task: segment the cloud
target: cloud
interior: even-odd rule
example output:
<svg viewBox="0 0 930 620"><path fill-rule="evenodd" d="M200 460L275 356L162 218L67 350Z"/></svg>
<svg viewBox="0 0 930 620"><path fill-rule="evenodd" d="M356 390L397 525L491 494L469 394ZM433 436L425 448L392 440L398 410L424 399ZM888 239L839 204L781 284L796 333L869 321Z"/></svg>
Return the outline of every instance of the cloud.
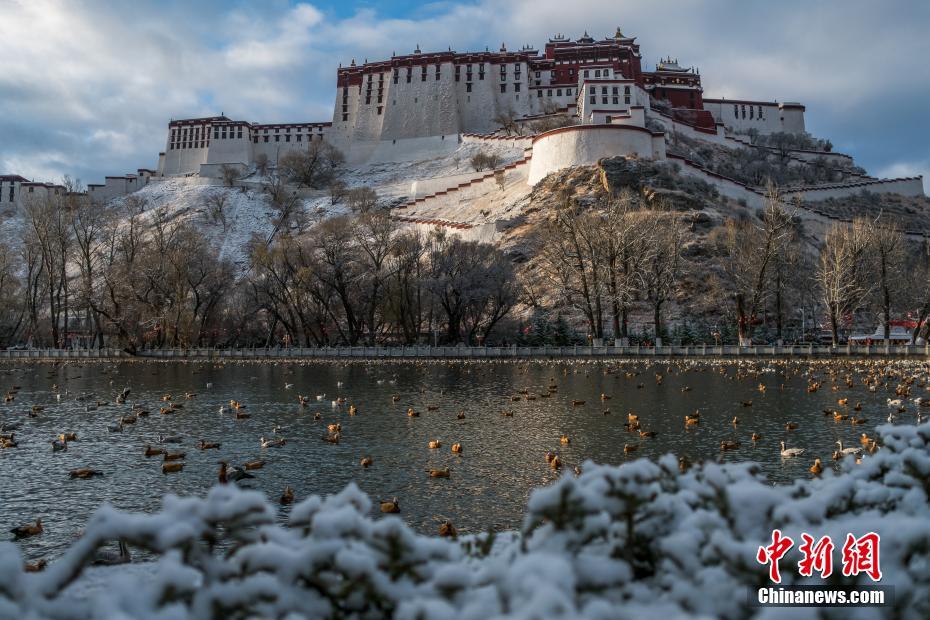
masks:
<svg viewBox="0 0 930 620"><path fill-rule="evenodd" d="M930 160L924 160L920 161L902 161L896 162L882 168L877 171L877 176L891 178L922 176L923 178L924 193L928 193L928 182L930 182Z"/></svg>
<svg viewBox="0 0 930 620"><path fill-rule="evenodd" d="M829 0L816 3L788 0L778 4L666 1L659 11L652 1L574 0L568 12L564 0L478 0L466 3L442 1L393 12L390 3L359 3L334 9L308 2L242 0L230 7L221 0L138 0L129 4L115 0L0 0L0 171L54 179L68 173L96 183L102 176L154 165L158 150L163 150L168 119L219 113L254 121L314 121L331 119L337 65L409 53L418 44L425 50L494 50L504 41L511 50L528 43L541 48L550 34L607 36L618 26L639 39L647 67L667 53L701 69L706 95L802 101L806 104L808 129L848 151L872 171L887 170L902 162L930 162L930 125L925 120L925 103L930 96L930 39L923 31L930 18L930 2Z"/></svg>

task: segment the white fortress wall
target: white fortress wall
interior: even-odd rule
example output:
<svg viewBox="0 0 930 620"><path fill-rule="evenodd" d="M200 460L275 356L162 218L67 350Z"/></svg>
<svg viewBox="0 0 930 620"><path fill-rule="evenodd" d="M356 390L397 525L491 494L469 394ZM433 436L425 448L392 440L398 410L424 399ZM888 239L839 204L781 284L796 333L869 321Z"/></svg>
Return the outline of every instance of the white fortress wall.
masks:
<svg viewBox="0 0 930 620"><path fill-rule="evenodd" d="M493 243L500 235L498 227L493 223L465 227L453 226L444 226L439 224L427 222L405 222L404 226L419 230L422 234L426 235L438 228L449 234L455 235L466 241L473 241L485 243Z"/></svg>
<svg viewBox="0 0 930 620"><path fill-rule="evenodd" d="M922 176L915 177L892 179L878 179L846 184L839 184L824 186L817 186L795 189L786 189L783 193L787 196L801 195L805 200L816 201L825 200L831 198L841 198L859 194L865 192L884 194L889 193L900 194L906 196L924 196Z"/></svg>
<svg viewBox="0 0 930 620"><path fill-rule="evenodd" d="M203 165L238 164L247 165L253 161L252 144L247 134L240 138L215 139L211 141L208 153L207 160ZM203 170L202 164L199 170Z"/></svg>
<svg viewBox="0 0 930 620"><path fill-rule="evenodd" d="M677 121L666 115L658 113L653 110L647 110L647 117L664 127L666 133L670 138L676 133L692 139L708 142L729 148L736 148L740 146L729 139L725 134L725 130L723 125L717 125L716 130L706 130L697 128L687 124Z"/></svg>
<svg viewBox="0 0 930 620"><path fill-rule="evenodd" d="M463 222L485 221L486 217L482 212L488 213L497 211L503 203L530 192L530 187L527 183L530 161L522 160L493 171L485 172L483 176L420 198L397 210L396 214L418 218L438 218Z"/></svg>
<svg viewBox="0 0 930 620"><path fill-rule="evenodd" d="M205 147L203 148L177 149L166 151L164 175L181 175L195 173L199 170L201 164L207 163L209 149Z"/></svg>
<svg viewBox="0 0 930 620"><path fill-rule="evenodd" d="M475 181L479 180L486 175L488 171L473 172L437 177L419 179L415 180L410 184L408 196L410 200L430 195L440 191L446 190L468 181Z"/></svg>
<svg viewBox="0 0 930 620"><path fill-rule="evenodd" d="M605 157L621 156L636 156L641 158L658 160L665 159L665 148L664 139L653 140L654 134L645 128L621 125L580 125L552 130L541 134L534 139L533 152L528 179L529 185L534 185L551 173L569 167L593 164Z"/></svg>
<svg viewBox="0 0 930 620"><path fill-rule="evenodd" d="M804 118L804 105L789 102L783 103L740 100L710 99L704 98L704 109L710 111L716 120L732 130L737 131L745 131L753 128L761 133L771 133L782 132L799 133L805 131Z"/></svg>
<svg viewBox="0 0 930 620"><path fill-rule="evenodd" d="M348 155L353 154L358 157L360 153L366 153L364 160L369 163L405 162L427 160L449 155L457 149L459 145L458 133L434 136L380 141L352 145L352 149L347 154L347 160L352 162ZM362 161L356 158L354 161Z"/></svg>

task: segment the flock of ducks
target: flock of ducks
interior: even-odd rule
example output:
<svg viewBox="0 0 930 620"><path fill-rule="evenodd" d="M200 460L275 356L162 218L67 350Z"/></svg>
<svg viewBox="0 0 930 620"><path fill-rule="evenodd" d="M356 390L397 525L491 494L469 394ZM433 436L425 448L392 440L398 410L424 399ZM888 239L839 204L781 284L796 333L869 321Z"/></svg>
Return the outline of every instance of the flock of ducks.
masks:
<svg viewBox="0 0 930 620"><path fill-rule="evenodd" d="M805 374L809 395L821 390L852 391L861 384L870 393L886 390L894 395L886 400L889 411L888 420L893 422L916 406L917 422L923 421L923 409L930 407L930 399L915 395L920 390L930 391L926 372L871 361L802 365L781 365L776 361L719 365L716 369L729 380L758 380L758 392L763 395L775 386L762 380L776 374L785 380L796 374ZM146 444L141 453L146 460L160 457L160 471L165 475L181 473L186 465L186 452L175 447L186 439L179 435L159 435L157 445ZM107 425L108 432L119 433L149 417L153 411L130 401L131 389L126 387L114 397L115 402L129 410ZM265 467L267 455L237 464L217 459L219 484L236 484L255 477L254 472ZM843 394L832 407L823 410L824 417L836 424L863 425L869 420L862 416L863 404ZM655 439L658 433L647 426L640 414L629 411L623 424L632 440L622 442L623 455L635 454L644 441ZM507 404L499 410L502 418L514 417L513 403L552 398L560 393L556 377L552 375L545 389L535 392L524 388L507 397ZM853 456L859 463L863 455L880 449L877 442L863 431L858 446L846 447L840 439L831 455L834 461ZM560 449L572 445L572 437L565 432L554 435L559 445L545 451L545 463L554 472L568 466ZM197 398L196 393L186 392L181 396L162 394L158 415L169 416L184 412L184 402ZM660 386L667 375L709 368L707 362L666 362L664 372L654 372L655 383ZM0 418L0 449L12 449L18 447L17 434L23 423ZM636 389L644 388L643 371L607 365L595 367L606 375L617 374L635 382ZM734 416L729 425L733 429L719 443L720 453L741 449L739 416ZM261 435L256 443L263 451L287 446L287 440L276 425L268 436ZM249 419L246 404L230 398L217 412L237 420ZM49 440L52 452L67 452L69 444L80 441L76 432L64 431ZM463 442L433 438L426 443L426 450L438 451L447 445L452 454L461 457L464 453ZM41 535L45 529L40 519L12 529L11 533L17 539ZM333 409L352 418L360 413L358 405L341 396L329 401ZM345 418L338 422L328 422L322 440L338 444L343 436ZM68 471L70 479L85 480L103 476L103 472L87 466ZM699 410L683 416L686 431L699 431L705 422ZM781 439L779 455L787 460L801 457L808 452L804 448L790 447ZM301 409L326 400L326 393L313 396L298 394L295 399ZM401 509L398 497L379 501L380 512L388 514L400 513ZM221 450L222 443L201 438L193 445L198 451ZM453 472L449 466L426 469L429 478L450 478ZM601 392L599 410L603 416L611 415L611 395ZM287 485L278 499L283 506L295 502L295 491ZM440 535L454 537L458 534L451 521L443 520L439 528ZM824 459L816 457L808 470L817 477L824 471ZM15 403L20 387L13 385L4 396L6 404ZM372 455L362 454L359 460L360 468L367 469L375 465ZM105 400L85 403L85 411L93 411L109 405ZM44 406L36 403L29 408L28 415L34 418L42 414ZM569 399L572 409L589 407L585 399ZM789 421L784 424L785 433L790 433L800 428L799 422ZM754 445L764 440L761 433L754 431L747 436ZM113 561L128 561L128 551L122 547ZM681 455L678 466L685 472L690 466L690 459ZM410 406L406 412L409 418L420 418L420 411ZM63 392L55 385L53 391L56 402L61 400ZM753 406L753 400L742 400L738 404L746 409ZM426 412L438 411L438 404L425 404ZM294 390L294 382L285 382L284 390ZM391 403L398 403L403 397L393 393ZM455 413L457 420L465 420L465 411ZM322 420L321 411L315 411L313 420ZM31 567L39 571L45 564L35 563ZM591 372L576 365L574 372ZM681 388L683 394L692 391L688 385ZM81 395L76 400L91 401L90 397ZM571 470L580 475L580 466L574 465ZM569 367L562 367L562 375L568 375ZM206 388L211 391L214 384L207 382ZM396 377L386 382L396 384Z"/></svg>

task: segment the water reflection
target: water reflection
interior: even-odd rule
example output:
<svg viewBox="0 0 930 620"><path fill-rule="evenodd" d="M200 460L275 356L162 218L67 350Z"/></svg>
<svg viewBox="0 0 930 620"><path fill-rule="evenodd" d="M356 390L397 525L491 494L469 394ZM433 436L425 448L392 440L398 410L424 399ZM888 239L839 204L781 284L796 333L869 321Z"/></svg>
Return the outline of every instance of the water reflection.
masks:
<svg viewBox="0 0 930 620"><path fill-rule="evenodd" d="M132 511L156 511L164 493L201 494L217 480L220 458L237 465L260 458L267 462L246 484L277 500L285 486L293 487L298 501L312 493L333 493L353 481L375 500L399 497L402 518L421 531L434 533L443 519L451 519L461 532L519 527L530 490L561 475L546 467L545 451L558 449L567 475L585 459L611 464L673 452L691 459L755 460L775 483L806 475L815 456L828 464L837 439L856 447L860 432L871 433L887 417L886 392L870 393L858 380L854 386L807 393L806 366L775 367L754 377L736 378L736 366L596 363L310 363L306 365L281 363L228 365L155 363L29 365L4 367L3 387L21 386L14 401L0 406L0 423L21 422L18 447L0 451L0 524L5 530L42 516L46 533L19 543L28 557L55 556L77 536L89 516L102 501ZM162 475L160 457L144 458L144 446L157 444L160 435L182 435L182 444L169 448L186 452L185 467L181 473ZM866 425L856 426L824 416L822 409L836 409L839 397L861 402ZM136 403L144 405L152 414L117 433L106 428ZM628 412L638 413L643 429L656 432L656 437L643 439L624 428ZM272 436L275 425L288 441L283 448L261 449L258 438ZM49 442L65 430L78 433L65 452L53 452ZM67 472L82 466L104 471L104 477L72 481ZM249 417L242 420L218 411L232 399L242 402ZM801 459L781 459L779 441L808 450ZM159 413L163 395L170 393L184 407L166 416ZM329 422L342 423L341 441L336 445L322 440ZM450 479L430 478L428 469L450 467ZM723 440L740 440L739 450L720 453ZM699 409L701 424L686 427L683 418ZM218 450L197 450L200 439L222 443ZM126 404L112 404L124 387L132 388ZM33 403L46 406L35 418L27 415ZM358 461L366 455L373 459L373 466L363 469ZM444 442L440 450L426 448L432 438ZM98 400L111 402L88 412L87 405ZM464 452L452 455L450 445L460 441ZM638 444L638 451L625 455L623 445ZM300 407L297 395L310 395L308 406ZM535 399L511 399L524 389ZM353 418L346 413L350 402L359 409ZM799 423L796 431L784 430L788 421ZM58 402L52 390L57 383L63 395ZM562 433L572 438L569 444L559 445ZM762 435L757 443L748 440L753 431ZM331 403L341 396L347 400L343 407ZM558 391L543 398L553 382ZM412 406L420 417L406 416ZM901 421L914 421L911 411Z"/></svg>

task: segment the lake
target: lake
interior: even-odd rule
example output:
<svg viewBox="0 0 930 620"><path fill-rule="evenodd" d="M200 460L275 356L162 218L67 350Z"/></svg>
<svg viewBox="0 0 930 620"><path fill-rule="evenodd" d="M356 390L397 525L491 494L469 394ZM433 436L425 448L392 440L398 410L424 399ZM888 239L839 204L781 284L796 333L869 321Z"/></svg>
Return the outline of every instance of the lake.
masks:
<svg viewBox="0 0 930 620"><path fill-rule="evenodd" d="M654 458L669 452L695 460L757 461L774 484L805 476L815 456L828 465L837 440L858 448L858 436L886 422L899 375L917 375L910 397L925 393L926 364L875 360L830 362L595 361L408 362L184 363L153 362L28 364L0 366L0 390L20 386L13 401L0 404L0 424L19 423L16 448L0 449L0 525L4 531L42 516L45 533L19 542L27 558L55 557L79 535L84 524L101 501L129 511L157 511L164 493L201 494L217 480L220 459L236 464L260 458L267 464L241 485L260 490L276 500L286 485L293 488L297 502L311 494L330 494L354 481L375 500L398 497L401 518L420 531L434 533L443 519L451 519L462 533L519 528L530 490L567 474L586 459L615 464L642 457ZM158 446L159 435L180 435L183 443L166 447L186 453L183 472L162 474L162 457L143 457L145 445ZM151 414L115 433L107 428L135 405L143 405ZM49 441L64 431L78 434L66 451L53 452ZM645 439L625 428L629 411L638 415L642 428L657 434ZM860 426L823 415L824 408L869 419ZM69 470L90 466L105 475L89 480L70 479ZM780 440L807 451L800 458L782 459L779 446ZM247 419L218 411L232 399L242 402ZM343 424L339 444L323 441L328 423ZM557 449L565 466L558 473L547 466L545 453ZM184 407L164 416L158 412L167 394ZM283 448L261 448L261 437L286 437ZM920 408L910 402L898 421L913 423ZM431 478L428 469L450 467L450 478ZM683 417L700 410L700 425L685 426ZM720 441L740 441L738 450L720 452ZM863 381L870 375L885 383L871 392ZM222 443L218 450L198 450L200 440ZM114 401L125 386L131 389L125 405ZM374 459L371 468L359 466L363 455ZM309 405L300 406L297 395L310 395ZM462 454L450 452L454 441L462 443ZM807 391L812 380L822 382L817 392ZM426 447L436 438L443 443L437 450ZM29 413L33 405L45 407L32 418ZM636 452L624 453L624 444L637 445ZM797 431L784 430L787 422L798 423ZM348 414L350 403L358 408L355 417ZM419 412L419 417L408 417L408 407ZM98 400L110 403L87 409ZM571 443L559 444L564 433Z"/></svg>

